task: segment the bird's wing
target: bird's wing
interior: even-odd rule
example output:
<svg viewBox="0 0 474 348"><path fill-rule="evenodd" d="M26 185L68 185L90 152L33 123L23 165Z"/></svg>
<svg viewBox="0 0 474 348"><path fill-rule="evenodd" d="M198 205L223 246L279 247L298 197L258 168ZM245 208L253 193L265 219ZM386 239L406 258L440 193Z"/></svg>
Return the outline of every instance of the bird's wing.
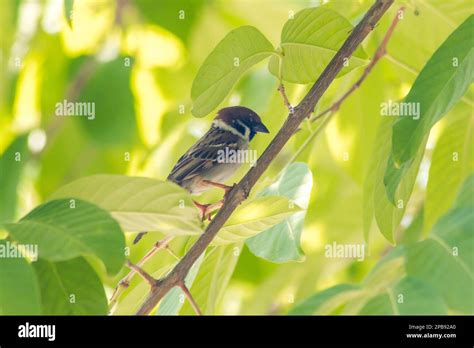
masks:
<svg viewBox="0 0 474 348"><path fill-rule="evenodd" d="M225 148L238 150L239 137L227 131L217 128L211 128L206 134L183 155L175 165L168 177L168 179L177 183L190 179L198 174L208 170L218 163L217 161L220 153L219 151L225 151Z"/></svg>

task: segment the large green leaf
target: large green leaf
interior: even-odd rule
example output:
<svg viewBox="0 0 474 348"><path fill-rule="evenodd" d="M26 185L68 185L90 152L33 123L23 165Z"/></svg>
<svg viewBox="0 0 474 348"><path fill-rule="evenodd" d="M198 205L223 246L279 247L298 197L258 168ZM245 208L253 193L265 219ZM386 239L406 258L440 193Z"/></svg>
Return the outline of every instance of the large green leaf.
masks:
<svg viewBox="0 0 474 348"><path fill-rule="evenodd" d="M349 21L334 11L323 7L305 9L299 12L285 23L281 36L281 43L282 57L273 56L268 64L270 72L286 81L304 84L315 81L348 37L353 28ZM367 64L366 55L360 45L356 50L340 74L346 73L355 68Z"/></svg>
<svg viewBox="0 0 474 348"><path fill-rule="evenodd" d="M0 315L37 315L41 314L40 290L34 270L27 260L21 257L13 257L12 251L18 252L18 249L10 242L1 240L0 243Z"/></svg>
<svg viewBox="0 0 474 348"><path fill-rule="evenodd" d="M103 315L107 314L107 301L104 289L99 278L91 266L81 257L59 262L51 262L40 259L33 265L35 269L39 282L41 290L41 301L44 315Z"/></svg>
<svg viewBox="0 0 474 348"><path fill-rule="evenodd" d="M406 162L398 166L395 162L392 154L389 154L387 163L385 170L383 181L388 198L392 204L396 205L399 202L403 202L403 205L406 205L407 201L411 195L417 174L424 155L426 145L428 138L426 137L423 141L414 159L411 161ZM409 182L411 185L401 185L402 182Z"/></svg>
<svg viewBox="0 0 474 348"><path fill-rule="evenodd" d="M300 261L305 257L300 245L300 240L303 229L304 221L307 210L294 214L286 219L282 222L261 233L247 240L246 243L252 253L258 256L273 262ZM303 209L307 209L309 202L312 186L312 173L306 164L302 163L297 163L287 166L276 181L257 195L262 197L276 195L286 197L293 201L297 205Z"/></svg>
<svg viewBox="0 0 474 348"><path fill-rule="evenodd" d="M252 200L245 201L242 205L238 207L232 215L226 222L214 239L212 245L223 245L237 242L244 240L260 233L281 222L289 216L302 210L302 209L285 197L271 196L259 197Z"/></svg>
<svg viewBox="0 0 474 348"><path fill-rule="evenodd" d="M343 314L384 315L393 314L397 315L446 314L446 305L439 291L426 282L411 276L406 276L405 269L405 247L398 247L379 261L375 267L364 280L361 285L355 285L343 284L332 287L315 294L298 304L288 314Z"/></svg>
<svg viewBox="0 0 474 348"><path fill-rule="evenodd" d="M441 134L437 142L432 156L428 182L426 190L426 198L424 220L424 224L423 228L425 232L429 231L438 218L447 211L454 201L456 193L464 178L469 174L473 172L474 166L474 118L468 113L458 118L446 127Z"/></svg>
<svg viewBox="0 0 474 348"><path fill-rule="evenodd" d="M82 178L64 186L54 193L51 198L54 199L68 197L74 197L91 202L109 211L112 215L121 225L124 231L161 231L167 234L178 235L200 234L202 232L198 211L194 206L190 195L182 188L168 181L160 181L149 178L139 177L131 177L119 175L95 175Z"/></svg>
<svg viewBox="0 0 474 348"><path fill-rule="evenodd" d="M392 140L394 161L399 165L413 159L433 125L464 95L474 76L474 56L472 34L472 28L474 24L474 14L467 18L444 42L432 56L418 76L404 102L409 103L417 103L420 107L420 117L401 117L393 124L393 136Z"/></svg>
<svg viewBox="0 0 474 348"><path fill-rule="evenodd" d="M21 176L22 170L28 157L27 144L27 135L21 135L12 142L0 157L0 183L1 187L0 202L0 222L14 220L17 208L17 190L19 181Z"/></svg>
<svg viewBox="0 0 474 348"><path fill-rule="evenodd" d="M456 198L454 206L457 207L465 207L474 206L474 174L472 173L468 176L463 183L462 187L458 192L458 194Z"/></svg>
<svg viewBox="0 0 474 348"><path fill-rule="evenodd" d="M79 117L81 124L84 128L89 136L99 145L108 145L113 146L119 144L129 145L134 143L137 139L137 130L134 105L134 99L130 87L131 70L133 65L133 61L127 61L131 58L120 57L112 61L99 65L81 90L78 100L78 105L88 105L91 112L94 106L95 116Z"/></svg>
<svg viewBox="0 0 474 348"><path fill-rule="evenodd" d="M399 170L404 170L405 175L397 177L402 181L399 185L397 199L392 202L387 195L387 191L384 183L385 179L384 175L388 167L394 161L387 161L390 155L391 148L391 144L390 140L392 120L388 118L384 118L381 122L376 137L374 149L374 154L365 179L364 188L364 207L363 211L364 227L364 234L367 240L372 220L374 216L380 231L388 241L394 242L393 233L400 223L406 208L409 199L414 186L419 165L422 157L422 152L416 160L411 166L407 166Z"/></svg>
<svg viewBox="0 0 474 348"><path fill-rule="evenodd" d="M199 117L206 116L222 102L237 81L244 73L248 69L273 53L274 49L272 45L259 30L251 26L242 26L228 33L219 43L206 59L199 70L193 82L191 93L193 104L192 114Z"/></svg>
<svg viewBox="0 0 474 348"><path fill-rule="evenodd" d="M420 280L412 277L405 277L388 288L380 294L370 299L358 313L362 315L435 315L446 314L446 308L442 298L438 292L434 289Z"/></svg>
<svg viewBox="0 0 474 348"><path fill-rule="evenodd" d="M199 272L190 290L201 311L205 314L216 314L216 308L225 293L228 284L233 273L241 251L243 244L242 242L236 244L224 246L218 246L209 250L199 270ZM185 302L180 314L188 315L195 314L189 302Z"/></svg>
<svg viewBox="0 0 474 348"><path fill-rule="evenodd" d="M342 285L324 290L306 299L289 312L293 314L328 314L332 313L353 314L400 314L404 315L421 314L446 314L448 309L463 313L474 313L474 252L474 236L471 229L474 224L474 173L465 181L451 210L437 222L427 240L398 246L380 260L359 286Z"/></svg>
<svg viewBox="0 0 474 348"><path fill-rule="evenodd" d="M467 198L464 192L472 194L473 190L470 186L474 185L474 175L465 181L454 207L435 224L427 240L409 246L407 250L407 273L425 281L440 292L451 309L464 313L474 313L474 299L472 295L474 291L474 235L471 230L474 225L474 201L472 197Z"/></svg>
<svg viewBox="0 0 474 348"><path fill-rule="evenodd" d="M4 225L14 240L24 244L38 245L39 257L52 261L64 261L82 255L92 255L98 257L105 265L109 273L114 274L120 270L125 259L124 253L125 239L118 223L104 210L90 203L77 199L61 199L50 201L37 207L16 223L10 223Z"/></svg>

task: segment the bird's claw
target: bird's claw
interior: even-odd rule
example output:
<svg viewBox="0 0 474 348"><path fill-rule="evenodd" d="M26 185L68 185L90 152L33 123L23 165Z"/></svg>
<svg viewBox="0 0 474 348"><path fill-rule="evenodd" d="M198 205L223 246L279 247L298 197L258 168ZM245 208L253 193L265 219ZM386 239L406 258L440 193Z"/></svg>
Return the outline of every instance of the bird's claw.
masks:
<svg viewBox="0 0 474 348"><path fill-rule="evenodd" d="M206 219L210 222L211 221L212 213L223 205L224 200L222 200L218 202L213 204L202 204L195 201L193 201L194 205L199 209L201 221L205 221Z"/></svg>
<svg viewBox="0 0 474 348"><path fill-rule="evenodd" d="M199 209L201 221L204 221L206 218L206 216L209 220L210 222L210 214L208 214L208 210L211 205L212 204L202 204L196 201L193 201L194 205Z"/></svg>

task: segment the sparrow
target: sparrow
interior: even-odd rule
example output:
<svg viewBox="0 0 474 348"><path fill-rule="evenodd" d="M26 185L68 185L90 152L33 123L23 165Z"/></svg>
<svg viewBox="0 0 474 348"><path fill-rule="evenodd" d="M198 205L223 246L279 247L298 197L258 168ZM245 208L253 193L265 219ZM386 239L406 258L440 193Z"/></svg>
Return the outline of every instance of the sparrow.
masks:
<svg viewBox="0 0 474 348"><path fill-rule="evenodd" d="M249 108L241 106L233 106L220 109L215 117L209 130L190 148L180 157L166 179L175 183L194 195L199 194L215 187L221 188L227 193L233 187L225 185L226 181L232 177L242 163L235 163L231 161L222 160L222 154L229 153L239 150L247 150L251 141L257 133L269 133L267 127L263 124L259 115ZM201 212L201 219L209 218L212 211L221 207L226 196L216 204L201 204L195 201L193 202ZM135 239L134 244L143 236L144 232L140 232Z"/></svg>
<svg viewBox="0 0 474 348"><path fill-rule="evenodd" d="M240 106L233 106L219 110L209 130L189 149L181 156L171 171L167 179L186 189L192 194L198 194L208 190L213 187L221 187L235 172L240 167L241 163L229 163L226 161L219 160L219 155L231 150L247 150L250 142L258 132L269 133L268 129L262 122L260 118L255 112L248 108Z"/></svg>

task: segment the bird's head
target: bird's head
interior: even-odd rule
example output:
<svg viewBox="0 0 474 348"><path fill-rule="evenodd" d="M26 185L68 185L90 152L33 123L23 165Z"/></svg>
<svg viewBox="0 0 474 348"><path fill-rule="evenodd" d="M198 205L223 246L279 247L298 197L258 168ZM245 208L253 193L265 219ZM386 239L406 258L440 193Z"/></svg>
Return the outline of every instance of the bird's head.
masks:
<svg viewBox="0 0 474 348"><path fill-rule="evenodd" d="M266 126L262 123L261 118L252 110L248 108L240 106L233 106L231 107L227 107L219 110L214 120L214 125L218 127L238 134L250 140L259 132L264 133L270 133Z"/></svg>

